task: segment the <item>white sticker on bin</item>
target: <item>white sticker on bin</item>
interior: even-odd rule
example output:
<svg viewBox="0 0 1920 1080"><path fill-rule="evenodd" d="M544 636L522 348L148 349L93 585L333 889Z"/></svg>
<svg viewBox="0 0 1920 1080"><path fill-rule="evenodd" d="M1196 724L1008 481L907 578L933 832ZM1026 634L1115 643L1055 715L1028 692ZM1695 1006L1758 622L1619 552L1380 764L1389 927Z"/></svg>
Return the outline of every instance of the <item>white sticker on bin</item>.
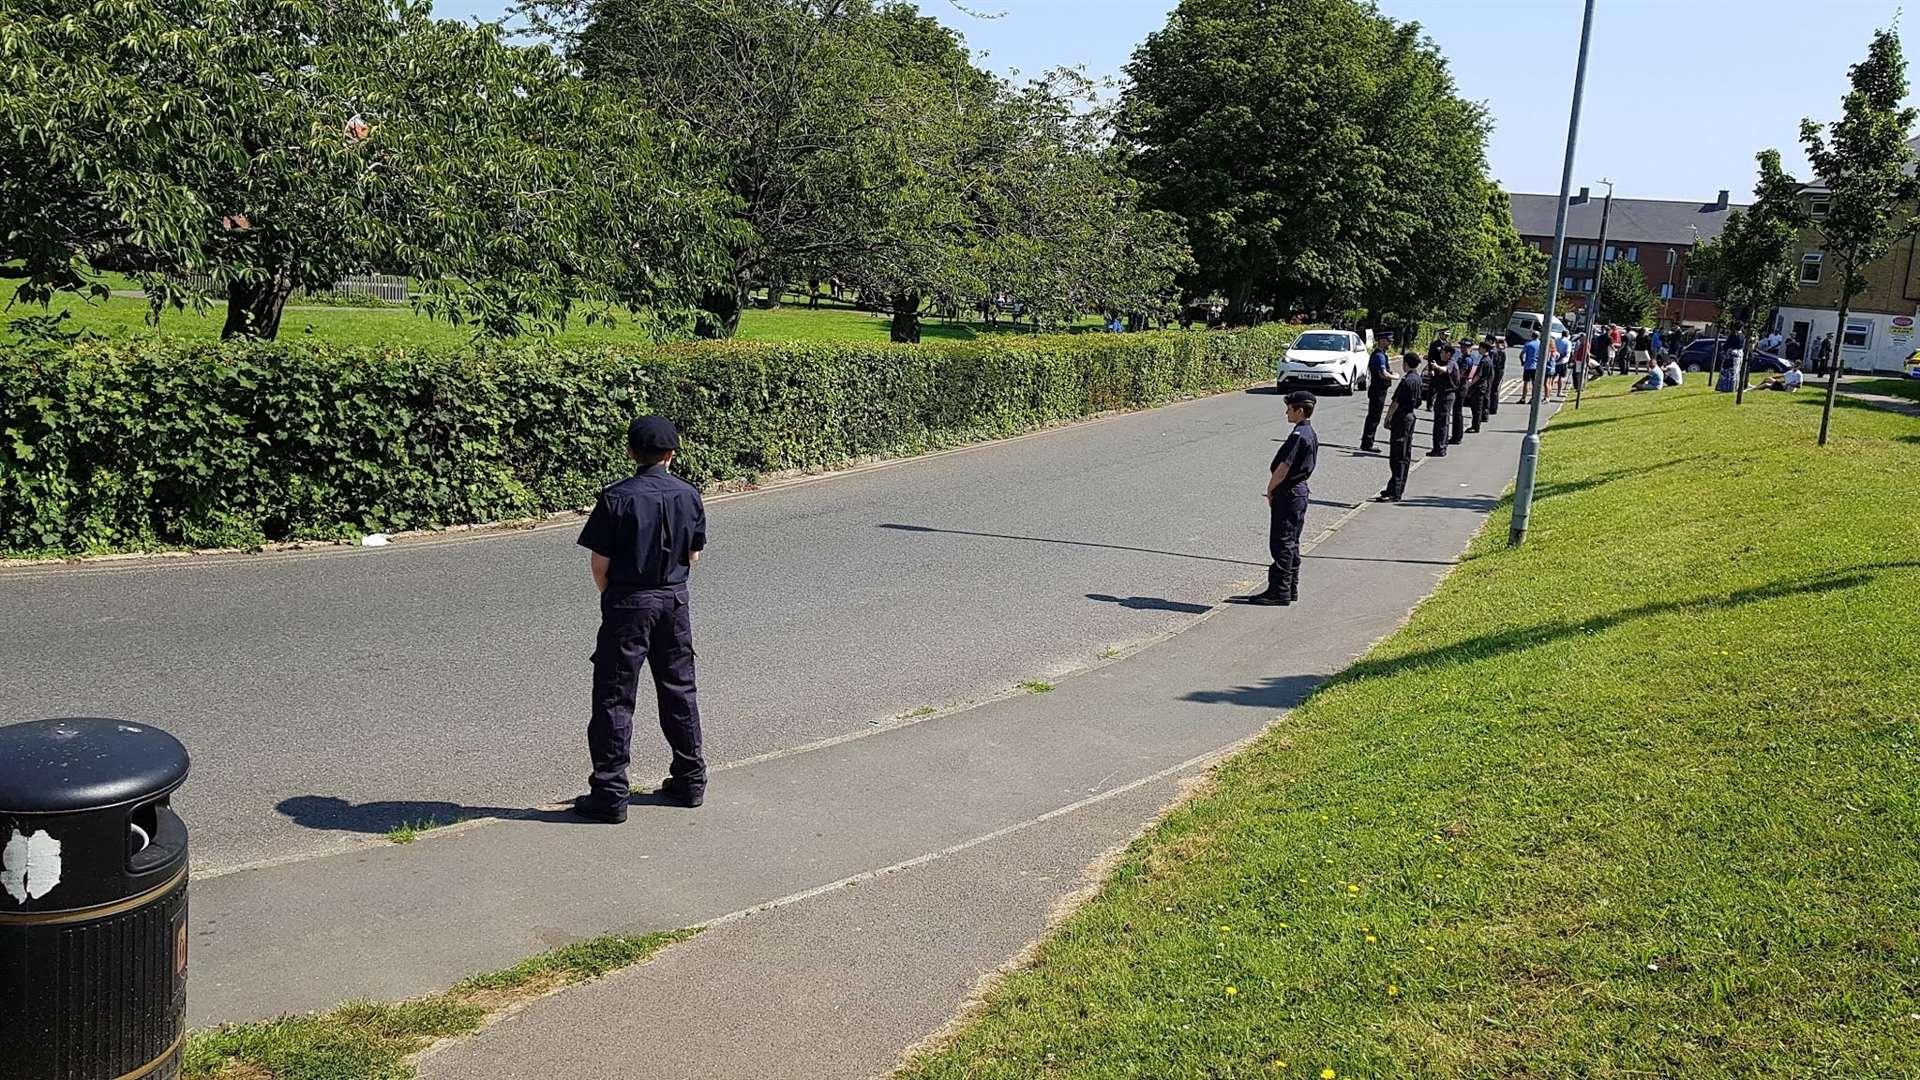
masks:
<svg viewBox="0 0 1920 1080"><path fill-rule="evenodd" d="M16 829L0 853L0 887L18 903L41 899L58 885L61 877L61 843L43 830L27 835Z"/></svg>

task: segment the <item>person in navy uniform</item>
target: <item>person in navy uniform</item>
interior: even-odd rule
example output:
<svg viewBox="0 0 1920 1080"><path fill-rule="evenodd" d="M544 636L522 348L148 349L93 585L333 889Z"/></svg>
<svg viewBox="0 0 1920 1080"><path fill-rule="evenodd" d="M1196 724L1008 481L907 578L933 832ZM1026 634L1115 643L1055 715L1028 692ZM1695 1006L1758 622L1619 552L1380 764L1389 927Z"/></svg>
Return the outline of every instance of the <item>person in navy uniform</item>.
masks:
<svg viewBox="0 0 1920 1080"><path fill-rule="evenodd" d="M1378 449L1375 441L1393 379L1391 368L1390 351L1393 335L1385 334L1378 337L1368 360L1368 403L1359 450L1363 452L1374 452Z"/></svg>
<svg viewBox="0 0 1920 1080"><path fill-rule="evenodd" d="M1455 398L1460 379L1459 368L1450 353L1443 353L1439 361L1429 361L1429 372L1426 382L1428 396L1433 403L1432 416L1432 445L1427 457L1444 457L1451 437Z"/></svg>
<svg viewBox="0 0 1920 1080"><path fill-rule="evenodd" d="M634 419L627 432L628 456L638 467L635 474L604 489L577 542L590 551L590 573L600 593L601 619L593 659L592 711L587 734L592 767L589 793L574 800L574 813L592 820L618 824L626 819L632 720L640 668L651 665L661 727L672 753L670 772L659 791L667 800L691 808L702 804L706 785L689 608L688 573L707 543L704 507L698 489L667 472L680 445L677 430L665 417L647 416Z"/></svg>
<svg viewBox="0 0 1920 1080"><path fill-rule="evenodd" d="M1310 422L1317 400L1310 392L1297 391L1286 396L1287 420L1295 426L1273 459L1264 493L1270 507L1270 551L1273 561L1269 569L1269 582L1265 591L1236 600L1262 606L1284 606L1298 600L1300 542L1309 500L1308 481L1317 466L1318 440Z"/></svg>
<svg viewBox="0 0 1920 1080"><path fill-rule="evenodd" d="M1408 352L1401 357L1405 372L1396 389L1386 415L1390 444L1389 460L1390 476L1386 486L1375 500L1383 502L1397 502L1402 498L1411 464L1415 417L1422 391L1421 359L1416 353Z"/></svg>
<svg viewBox="0 0 1920 1080"><path fill-rule="evenodd" d="M1504 335L1489 334L1486 338L1485 345L1490 364L1491 378L1486 382L1486 415L1491 416L1497 414L1504 377L1507 343Z"/></svg>
<svg viewBox="0 0 1920 1080"><path fill-rule="evenodd" d="M1449 445L1461 444L1466 431L1466 420L1473 416L1472 403L1478 390L1478 381L1482 375L1482 356L1477 343L1466 347L1457 362L1457 386L1450 423ZM1476 419L1472 430L1478 431L1478 423Z"/></svg>

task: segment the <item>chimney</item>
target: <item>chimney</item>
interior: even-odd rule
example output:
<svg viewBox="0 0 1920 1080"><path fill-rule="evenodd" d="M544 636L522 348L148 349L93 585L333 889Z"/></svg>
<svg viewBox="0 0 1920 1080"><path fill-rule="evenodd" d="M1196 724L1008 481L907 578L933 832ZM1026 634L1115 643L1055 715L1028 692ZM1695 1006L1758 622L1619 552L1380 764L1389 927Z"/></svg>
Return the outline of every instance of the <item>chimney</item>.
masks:
<svg viewBox="0 0 1920 1080"><path fill-rule="evenodd" d="M1590 201L1590 187L1582 186L1574 197L1569 200L1569 204L1575 206L1582 205Z"/></svg>
<svg viewBox="0 0 1920 1080"><path fill-rule="evenodd" d="M1729 189L1719 189L1713 209L1717 211L1723 211L1728 209L1730 192Z"/></svg>

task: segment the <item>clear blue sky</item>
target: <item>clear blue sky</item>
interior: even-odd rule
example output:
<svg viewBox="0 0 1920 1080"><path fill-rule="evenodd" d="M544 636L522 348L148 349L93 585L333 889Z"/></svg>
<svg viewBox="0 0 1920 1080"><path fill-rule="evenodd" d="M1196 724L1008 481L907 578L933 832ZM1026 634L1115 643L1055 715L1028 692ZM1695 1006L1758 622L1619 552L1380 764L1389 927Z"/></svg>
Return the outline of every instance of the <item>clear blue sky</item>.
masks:
<svg viewBox="0 0 1920 1080"><path fill-rule="evenodd" d="M1756 151L1777 147L1795 176L1807 172L1796 134L1803 115L1830 121L1838 112L1848 65L1862 57L1873 28L1891 23L1900 0L1598 0L1574 187L1610 177L1622 197L1707 199L1724 186L1739 200L1751 195ZM1386 15L1419 22L1450 58L1465 96L1488 103L1496 125L1489 149L1493 173L1510 191L1558 191L1582 7L1580 0L1380 0ZM1035 73L1059 65L1083 65L1094 75L1116 75L1138 42L1163 23L1175 0L964 0L920 0L921 8L958 28L989 68ZM446 16L499 18L507 0L438 0L436 10Z"/></svg>

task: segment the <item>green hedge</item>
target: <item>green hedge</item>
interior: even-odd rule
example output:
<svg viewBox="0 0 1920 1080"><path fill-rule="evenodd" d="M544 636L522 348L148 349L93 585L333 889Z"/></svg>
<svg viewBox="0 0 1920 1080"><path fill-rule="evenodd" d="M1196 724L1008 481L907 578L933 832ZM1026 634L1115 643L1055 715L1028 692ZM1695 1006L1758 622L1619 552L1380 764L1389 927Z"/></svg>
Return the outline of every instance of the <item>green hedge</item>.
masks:
<svg viewBox="0 0 1920 1080"><path fill-rule="evenodd" d="M993 438L1110 410L1142 407L1264 379L1294 327L1241 332L1002 337L954 345L774 344L727 343L645 348L436 352L325 348L306 344L210 345L170 342L19 346L0 358L0 555L68 554L175 547L244 546L291 538L330 537L526 517L590 504L599 487L625 471L621 435L633 414L660 411L680 424L686 444L675 470L700 485Z"/></svg>

